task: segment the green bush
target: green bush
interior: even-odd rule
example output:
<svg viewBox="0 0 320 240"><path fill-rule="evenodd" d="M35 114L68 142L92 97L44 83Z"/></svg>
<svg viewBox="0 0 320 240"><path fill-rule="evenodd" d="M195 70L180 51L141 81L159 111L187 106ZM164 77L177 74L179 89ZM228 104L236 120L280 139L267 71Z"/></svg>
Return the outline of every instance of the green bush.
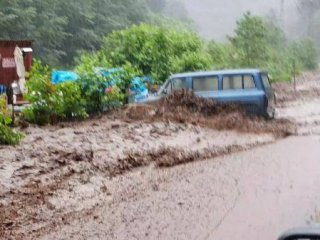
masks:
<svg viewBox="0 0 320 240"><path fill-rule="evenodd" d="M120 67L129 64L134 68L140 70L143 75L150 76L158 82L161 83L166 80L169 75L178 71L182 72L186 71L203 70L210 68L211 64L210 56L205 51L205 45L203 40L196 34L187 30L183 30L179 31L173 28L166 28L144 24L123 30L115 31L104 39L101 50L92 55L84 54L77 61L79 65L76 69L80 73L83 69L91 71L93 67L104 66L109 66Z"/></svg>
<svg viewBox="0 0 320 240"><path fill-rule="evenodd" d="M34 61L32 70L30 74L30 78L27 84L28 92L26 98L32 105L23 111L25 119L30 122L41 125L45 125L49 123L54 124L59 120L72 119L82 119L88 116L87 115L85 109L85 100L82 98L81 91L79 84L74 82L68 82L56 85L52 85L50 77L50 70L47 66L43 66L40 61Z"/></svg>
<svg viewBox="0 0 320 240"><path fill-rule="evenodd" d="M124 96L121 93L119 88L115 87L110 90L107 95L106 90L108 88L106 84L109 80L108 78L102 76L98 76L94 73L89 73L81 76L79 82L81 91L81 95L85 102L85 108L87 113L91 114L100 113L111 109L121 105L121 100L122 102Z"/></svg>
<svg viewBox="0 0 320 240"><path fill-rule="evenodd" d="M88 73L80 75L80 81L79 79L80 88L82 92L81 94L86 104L86 111L91 114L104 112L118 107L125 103L127 99L127 89L129 88L131 80L136 76L139 76L141 73L137 70L128 64L127 64L107 77L101 76L93 71L89 71Z"/></svg>
<svg viewBox="0 0 320 240"><path fill-rule="evenodd" d="M50 69L39 61L35 61L27 84L28 90L26 98L30 101L31 105L23 111L25 119L30 122L40 125L45 125L49 123L54 124L61 120L84 119L90 114L95 114L110 110L120 106L125 102L127 90L133 77L141 75L139 71L127 64L114 73L107 77L101 76L95 72L94 66L89 64L91 58L89 55L83 56L84 63L76 69L80 75L80 79L74 82L66 82L55 85L51 84L50 73Z"/></svg>
<svg viewBox="0 0 320 240"><path fill-rule="evenodd" d="M76 65L75 70L78 74L82 75L95 72L95 68L99 67L107 69L111 68L111 65L106 55L102 52L97 51L99 52L84 52L77 58L76 59Z"/></svg>
<svg viewBox="0 0 320 240"><path fill-rule="evenodd" d="M63 103L63 114L62 114L64 119L83 119L89 116L86 112L86 108L85 110L86 102L84 98L83 100L82 92L79 83L75 82L64 82L66 83L61 83L56 86L57 92L58 95L61 96Z"/></svg>
<svg viewBox="0 0 320 240"><path fill-rule="evenodd" d="M300 66L303 70L313 70L317 68L318 66L318 53L314 43L311 39L305 39L300 41L291 43L289 46L289 51L291 54L292 59L296 59L295 60Z"/></svg>
<svg viewBox="0 0 320 240"><path fill-rule="evenodd" d="M22 140L23 136L23 134L18 132L15 130L10 128L8 125L11 124L12 120L7 109L6 104L6 100L5 96L1 95L0 98L0 144L11 145L17 145Z"/></svg>
<svg viewBox="0 0 320 240"><path fill-rule="evenodd" d="M31 104L31 106L25 109L23 113L27 121L41 125L45 125L49 123L57 123L58 119L64 117L63 104L62 93L57 90L56 86L53 85L50 80L50 70L48 66L43 66L40 61L35 60L33 64L32 70L29 75L30 77L27 83L28 93L25 97Z"/></svg>

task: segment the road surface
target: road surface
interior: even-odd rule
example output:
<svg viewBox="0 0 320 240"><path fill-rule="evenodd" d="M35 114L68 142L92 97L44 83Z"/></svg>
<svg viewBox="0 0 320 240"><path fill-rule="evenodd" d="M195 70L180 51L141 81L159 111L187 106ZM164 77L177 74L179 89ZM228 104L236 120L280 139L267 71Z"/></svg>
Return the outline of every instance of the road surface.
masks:
<svg viewBox="0 0 320 240"><path fill-rule="evenodd" d="M120 239L206 239L234 240L253 239L265 240L276 239L285 229L297 226L303 226L315 223L320 207L320 147L320 138L316 136L304 136L302 137L291 137L257 149L212 160L194 163L165 170L157 170L151 169L145 173L136 172L114 180L113 185L117 186L117 190L111 189L115 195L113 202L98 209L89 217L75 222L43 237L43 239L62 239L74 236L78 239Z"/></svg>

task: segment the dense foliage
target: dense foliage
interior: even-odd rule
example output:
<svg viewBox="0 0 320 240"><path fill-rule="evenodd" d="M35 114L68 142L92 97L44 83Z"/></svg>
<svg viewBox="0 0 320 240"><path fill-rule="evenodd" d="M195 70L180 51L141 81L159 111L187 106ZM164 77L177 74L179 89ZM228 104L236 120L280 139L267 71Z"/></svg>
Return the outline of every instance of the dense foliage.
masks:
<svg viewBox="0 0 320 240"><path fill-rule="evenodd" d="M224 43L219 43L212 41L206 44L198 35L191 31L183 28L180 29L160 27L143 24L123 30L113 32L104 39L101 50L95 53L83 53L77 62L78 64L77 71L81 72L90 71L96 66L110 67L121 66L128 63L140 70L145 75L149 75L159 82L163 82L171 73L200 70L228 68L261 68L267 70L270 74L274 81L281 80L290 80L292 76L293 71L297 72L305 70L311 70L317 68L318 62L318 52L312 40L308 39L293 41L288 40L284 32L273 23L267 21L260 17L251 15L248 11L238 22L233 36L228 37L228 41Z"/></svg>
<svg viewBox="0 0 320 240"><path fill-rule="evenodd" d="M49 67L36 60L33 65L29 80L27 84L28 93L25 97L32 104L24 110L24 117L27 121L41 125L54 124L60 121L78 119L83 119L89 116L89 114L97 114L120 106L126 101L126 91L133 77L139 75L140 72L128 65L124 66L121 70L117 71L109 76L102 76L93 71L87 71L81 74L79 79L73 82L69 81L54 85L51 81L51 72Z"/></svg>
<svg viewBox="0 0 320 240"><path fill-rule="evenodd" d="M6 99L4 95L0 95L0 144L11 145L15 145L19 143L22 139L24 135L9 127L9 126L12 122L12 120L10 116L10 114L7 108Z"/></svg>
<svg viewBox="0 0 320 240"><path fill-rule="evenodd" d="M81 91L81 95L86 104L86 111L90 114L99 113L110 110L116 108L120 106L127 101L127 90L129 86L131 81L134 77L139 75L140 72L128 65L121 68L108 76L102 76L94 71L89 71L80 75L81 77L77 84L79 84Z"/></svg>
<svg viewBox="0 0 320 240"><path fill-rule="evenodd" d="M148 25L146 23L119 31L115 31L105 38L101 50L94 54L83 54L78 61L79 65L77 68L79 72L84 69L89 70L95 67L101 66L122 66L128 63L139 70L145 75L150 76L158 82L163 82L171 73L209 69L211 65L210 57L205 51L205 45L203 40L195 33L185 30L179 31L174 29Z"/></svg>
<svg viewBox="0 0 320 240"><path fill-rule="evenodd" d="M120 29L143 22L153 22L157 15L169 14L169 10L175 1L159 0L89 0L54 0L6 0L0 2L0 39L31 39L35 40L34 44L36 57L41 59L46 63L55 66L63 66L72 64L74 58L80 50L95 50L99 48L103 36L116 29ZM180 4L178 9L183 9Z"/></svg>
<svg viewBox="0 0 320 240"><path fill-rule="evenodd" d="M49 123L55 123L61 119L84 118L88 115L85 110L85 102L81 95L81 91L80 86L72 82L68 82L57 85L52 85L50 75L51 73L49 67L42 65L40 61L35 61L32 70L30 74L30 78L27 84L28 90L26 97L32 105L24 110L24 115L27 121L43 125Z"/></svg>

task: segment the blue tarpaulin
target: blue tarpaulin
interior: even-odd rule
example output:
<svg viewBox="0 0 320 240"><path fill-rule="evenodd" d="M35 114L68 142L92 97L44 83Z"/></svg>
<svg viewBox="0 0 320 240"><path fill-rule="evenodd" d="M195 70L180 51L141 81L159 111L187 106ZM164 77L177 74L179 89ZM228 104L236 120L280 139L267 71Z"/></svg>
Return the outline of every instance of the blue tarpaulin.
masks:
<svg viewBox="0 0 320 240"><path fill-rule="evenodd" d="M7 89L6 90L6 86L0 84L0 94L5 94Z"/></svg>
<svg viewBox="0 0 320 240"><path fill-rule="evenodd" d="M147 86L146 88L146 83L151 83L153 82L151 78L146 76L142 77L137 77L133 78L130 84L130 94L131 94L130 98L130 102L138 102L148 97L149 92ZM96 71L98 75L106 77L109 77L113 74L120 73L118 72L125 71L121 68L114 68L108 69L100 68L96 68ZM111 87L120 83L121 79L117 79L116 76L110 80L107 87Z"/></svg>
<svg viewBox="0 0 320 240"><path fill-rule="evenodd" d="M67 82L72 82L78 80L79 76L74 72L70 71L54 71L52 72L51 81L53 84L57 84Z"/></svg>
<svg viewBox="0 0 320 240"><path fill-rule="evenodd" d="M115 74L120 72L124 70L120 68L103 69L105 68L96 68L96 70L95 71L98 76L108 77L108 78L112 76L112 74ZM106 87L113 87L115 85L120 84L120 81L122 80L115 78L117 77L113 77L106 83Z"/></svg>

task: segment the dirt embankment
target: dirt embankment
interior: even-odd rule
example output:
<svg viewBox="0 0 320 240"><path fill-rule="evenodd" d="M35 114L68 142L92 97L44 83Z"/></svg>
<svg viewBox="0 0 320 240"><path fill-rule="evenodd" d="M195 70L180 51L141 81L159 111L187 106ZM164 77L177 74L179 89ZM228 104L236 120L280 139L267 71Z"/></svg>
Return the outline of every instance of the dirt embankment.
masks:
<svg viewBox="0 0 320 240"><path fill-rule="evenodd" d="M248 149L256 146L273 142L278 137L286 136L295 132L295 128L291 122L284 120L274 120L270 121L260 118L254 118L246 116L242 109L234 106L227 106L219 105L211 101L196 97L186 92L177 92L154 105L148 106L132 106L125 109L100 118L79 123L64 123L59 126L40 128L31 126L25 130L27 136L21 145L15 148L11 147L0 147L0 207L0 239L32 239L38 237L54 228L86 215L102 203L110 200L112 196L108 186L108 179L136 168L144 166L169 167L179 164L211 158L221 155Z"/></svg>

